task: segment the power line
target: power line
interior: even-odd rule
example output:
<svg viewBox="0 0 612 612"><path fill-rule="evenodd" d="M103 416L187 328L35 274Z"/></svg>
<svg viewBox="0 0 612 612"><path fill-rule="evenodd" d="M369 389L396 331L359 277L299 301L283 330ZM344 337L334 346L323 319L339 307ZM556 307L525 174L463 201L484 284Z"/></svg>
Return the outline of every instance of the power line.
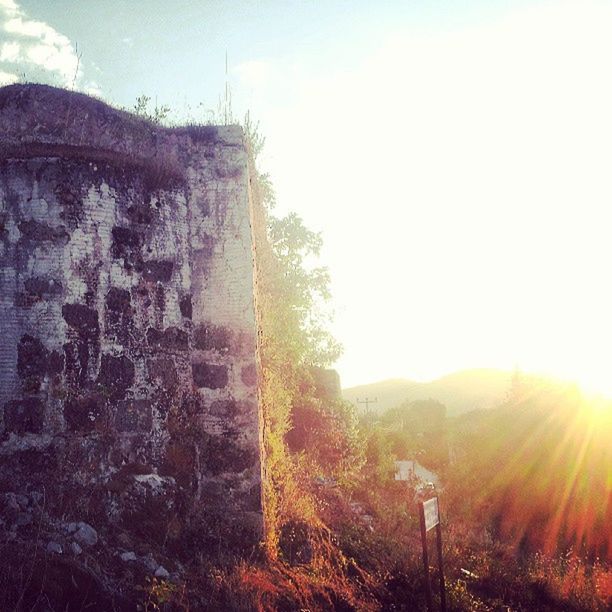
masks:
<svg viewBox="0 0 612 612"><path fill-rule="evenodd" d="M373 423L372 412L369 407L370 405L378 402L377 396L373 399L367 397L363 400L358 399L360 398L356 398L356 404L365 404L365 410L364 415L367 424L368 422L371 429Z"/></svg>
<svg viewBox="0 0 612 612"><path fill-rule="evenodd" d="M356 402L358 404L365 404L366 408L366 412L369 412L369 404L377 403L378 401L376 396L373 400L367 397L363 400L358 399L357 397Z"/></svg>

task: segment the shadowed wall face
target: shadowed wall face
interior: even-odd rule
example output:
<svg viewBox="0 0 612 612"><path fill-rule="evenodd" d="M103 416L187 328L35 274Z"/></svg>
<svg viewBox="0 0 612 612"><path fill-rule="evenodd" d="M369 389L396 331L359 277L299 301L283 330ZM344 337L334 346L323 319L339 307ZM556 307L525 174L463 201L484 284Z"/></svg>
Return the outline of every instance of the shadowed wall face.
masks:
<svg viewBox="0 0 612 612"><path fill-rule="evenodd" d="M261 528L260 480L253 275L247 161L241 130L232 127L163 129L114 110L85 96L40 86L12 86L0 90L0 410L0 492L45 493L50 512L98 525L168 532L167 524L175 520L174 536L197 515L221 516L242 526L256 541Z"/></svg>

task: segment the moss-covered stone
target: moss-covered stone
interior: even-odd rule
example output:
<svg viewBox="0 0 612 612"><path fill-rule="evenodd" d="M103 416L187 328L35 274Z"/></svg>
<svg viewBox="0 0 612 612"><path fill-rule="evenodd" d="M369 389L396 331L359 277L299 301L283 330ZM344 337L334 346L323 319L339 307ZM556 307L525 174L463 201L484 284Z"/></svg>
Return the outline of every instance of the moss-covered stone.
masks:
<svg viewBox="0 0 612 612"><path fill-rule="evenodd" d="M83 397L73 397L66 400L64 404L63 414L67 426L70 431L85 433L91 432L103 425L103 419L106 413L103 399L98 396L87 396Z"/></svg>
<svg viewBox="0 0 612 612"><path fill-rule="evenodd" d="M194 343L196 348L203 350L215 350L221 353L226 353L230 350L232 338L231 330L225 327L208 324L201 324L195 329L194 336Z"/></svg>
<svg viewBox="0 0 612 612"><path fill-rule="evenodd" d="M189 338L187 333L183 330L174 327L170 327L162 331L154 328L149 328L146 335L149 346L153 348L159 348L171 351L186 351L189 347Z"/></svg>
<svg viewBox="0 0 612 612"><path fill-rule="evenodd" d="M228 372L226 366L203 363L192 364L192 372L194 384L198 387L205 387L211 389L218 389L225 388L228 383Z"/></svg>
<svg viewBox="0 0 612 612"><path fill-rule="evenodd" d="M134 381L135 371L133 362L125 355L115 356L106 354L101 357L101 364L97 382L101 388L101 392L108 395L109 399L123 399L127 391L132 385Z"/></svg>
<svg viewBox="0 0 612 612"><path fill-rule="evenodd" d="M12 401L6 404L4 408L4 423L7 431L21 435L28 433L42 433L44 422L44 407L42 402L39 398L29 397L21 400Z"/></svg>

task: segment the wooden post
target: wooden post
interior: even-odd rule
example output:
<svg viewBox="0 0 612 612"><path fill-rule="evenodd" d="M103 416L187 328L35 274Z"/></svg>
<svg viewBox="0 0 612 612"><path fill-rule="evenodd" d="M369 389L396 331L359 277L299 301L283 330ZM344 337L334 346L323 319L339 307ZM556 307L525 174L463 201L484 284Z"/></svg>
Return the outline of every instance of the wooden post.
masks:
<svg viewBox="0 0 612 612"><path fill-rule="evenodd" d="M441 608L442 612L446 612L445 582L444 578L443 565L442 546L441 525L440 520L436 526L437 540L438 558L439 576L440 588Z"/></svg>
<svg viewBox="0 0 612 612"><path fill-rule="evenodd" d="M428 612L433 612L431 587L428 556L427 543L427 531L426 527L423 503L419 503L420 520L424 568L425 570L426 586L427 608Z"/></svg>
<svg viewBox="0 0 612 612"><path fill-rule="evenodd" d="M446 606L445 585L443 569L443 558L439 501L437 496L419 503L419 508L423 554L423 560L425 572L427 601L427 608L429 612L433 611L432 602L431 582L429 570L427 540L427 532L436 526L439 577L440 589L440 607L442 612L446 612Z"/></svg>

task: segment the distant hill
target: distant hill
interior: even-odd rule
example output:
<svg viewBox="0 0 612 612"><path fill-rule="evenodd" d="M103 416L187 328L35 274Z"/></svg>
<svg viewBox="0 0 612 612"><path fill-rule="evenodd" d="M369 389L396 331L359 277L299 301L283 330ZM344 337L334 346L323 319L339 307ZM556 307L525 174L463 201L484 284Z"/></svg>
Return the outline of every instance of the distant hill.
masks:
<svg viewBox="0 0 612 612"><path fill-rule="evenodd" d="M427 399L434 399L444 404L448 408L447 416L455 416L472 410L493 408L503 401L509 389L512 377L512 372L491 369L472 369L453 373L430 382L421 383L405 379L394 379L343 389L342 394L345 399L353 403L362 412L366 406L356 400L362 401L366 398L377 398L377 402L369 405L371 410L380 413L408 401Z"/></svg>

